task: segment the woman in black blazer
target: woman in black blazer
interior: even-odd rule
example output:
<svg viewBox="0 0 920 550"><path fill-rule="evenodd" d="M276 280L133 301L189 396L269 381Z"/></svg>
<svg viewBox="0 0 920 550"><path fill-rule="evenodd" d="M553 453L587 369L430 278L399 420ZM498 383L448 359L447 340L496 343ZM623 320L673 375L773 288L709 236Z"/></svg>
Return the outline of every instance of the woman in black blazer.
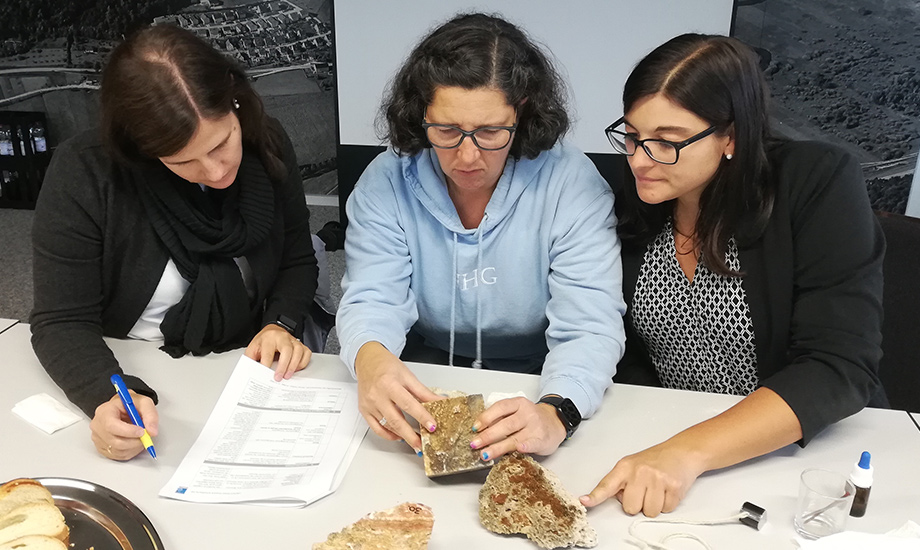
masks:
<svg viewBox="0 0 920 550"><path fill-rule="evenodd" d="M739 41L727 37L684 34L655 49L634 68L624 87L624 116L605 130L614 148L627 155L632 175L617 203L623 260L627 347L614 381L746 396L736 406L642 452L622 458L583 502L590 507L616 495L627 513L654 516L674 509L700 474L754 458L796 442L803 446L826 426L873 404L886 404L877 373L880 356L883 236L869 205L858 162L842 149L821 143L780 141L769 137L766 85L755 54Z"/></svg>

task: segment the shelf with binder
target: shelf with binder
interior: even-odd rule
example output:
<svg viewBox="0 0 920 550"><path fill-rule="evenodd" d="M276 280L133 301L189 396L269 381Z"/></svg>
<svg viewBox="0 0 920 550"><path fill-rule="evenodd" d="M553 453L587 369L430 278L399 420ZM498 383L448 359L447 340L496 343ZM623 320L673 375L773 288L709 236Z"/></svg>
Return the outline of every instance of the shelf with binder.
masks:
<svg viewBox="0 0 920 550"><path fill-rule="evenodd" d="M41 112L0 111L0 208L34 208L44 175L52 155L48 145L47 124L45 114Z"/></svg>

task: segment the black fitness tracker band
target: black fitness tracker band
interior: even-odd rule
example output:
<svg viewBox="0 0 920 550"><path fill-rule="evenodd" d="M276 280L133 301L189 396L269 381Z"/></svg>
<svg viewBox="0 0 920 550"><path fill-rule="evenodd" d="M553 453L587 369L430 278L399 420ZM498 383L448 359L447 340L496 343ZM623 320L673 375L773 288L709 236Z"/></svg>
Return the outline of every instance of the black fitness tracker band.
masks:
<svg viewBox="0 0 920 550"><path fill-rule="evenodd" d="M297 323L292 319L282 314L272 323L279 326L284 329L293 336L296 337L296 329Z"/></svg>
<svg viewBox="0 0 920 550"><path fill-rule="evenodd" d="M580 412L571 400L557 395L548 395L541 398L537 403L545 403L553 406L556 410L559 418L566 430L566 439L570 439L580 425L582 418Z"/></svg>

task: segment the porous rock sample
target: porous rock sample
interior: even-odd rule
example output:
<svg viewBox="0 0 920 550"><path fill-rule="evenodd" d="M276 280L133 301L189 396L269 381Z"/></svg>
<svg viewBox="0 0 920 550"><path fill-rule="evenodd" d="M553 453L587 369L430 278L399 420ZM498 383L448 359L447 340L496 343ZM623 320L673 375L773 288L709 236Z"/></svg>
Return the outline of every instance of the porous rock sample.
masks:
<svg viewBox="0 0 920 550"><path fill-rule="evenodd" d="M514 452L505 456L493 467L480 491L480 521L485 528L498 534L523 534L540 547L548 549L577 546L590 548L597 545L597 534L587 521L587 509L564 488L560 480L555 475L528 456Z"/></svg>
<svg viewBox="0 0 920 550"><path fill-rule="evenodd" d="M433 529L434 517L431 508L423 504L406 502L389 509L368 514L353 524L338 532L331 534L325 542L314 543L313 550L426 550Z"/></svg>
<svg viewBox="0 0 920 550"><path fill-rule="evenodd" d="M486 468L492 465L494 461L482 461L478 450L472 449L469 444L477 435L471 430L475 420L485 409L482 394L473 394L424 403L425 408L433 415L437 427L433 434L421 429L422 450L426 476L434 477Z"/></svg>

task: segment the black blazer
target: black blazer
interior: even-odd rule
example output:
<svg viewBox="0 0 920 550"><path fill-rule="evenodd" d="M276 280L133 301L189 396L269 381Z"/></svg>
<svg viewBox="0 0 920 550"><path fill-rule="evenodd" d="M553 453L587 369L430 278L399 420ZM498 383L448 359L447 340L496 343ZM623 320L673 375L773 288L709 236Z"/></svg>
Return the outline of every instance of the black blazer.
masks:
<svg viewBox="0 0 920 550"><path fill-rule="evenodd" d="M739 259L754 331L760 385L770 388L783 398L798 417L803 431L803 445L828 425L859 411L867 405L888 406L878 375L878 366L881 355L882 265L885 249L884 235L870 206L857 159L837 147L817 142L787 142L773 147L768 154L776 189L775 205L767 226L759 237L748 243L739 243ZM649 385L661 385L646 349L632 323L631 308L640 266L651 238L623 241L624 297L628 307L626 318L627 347L613 381ZM617 200L618 209L624 208L624 200Z"/></svg>

